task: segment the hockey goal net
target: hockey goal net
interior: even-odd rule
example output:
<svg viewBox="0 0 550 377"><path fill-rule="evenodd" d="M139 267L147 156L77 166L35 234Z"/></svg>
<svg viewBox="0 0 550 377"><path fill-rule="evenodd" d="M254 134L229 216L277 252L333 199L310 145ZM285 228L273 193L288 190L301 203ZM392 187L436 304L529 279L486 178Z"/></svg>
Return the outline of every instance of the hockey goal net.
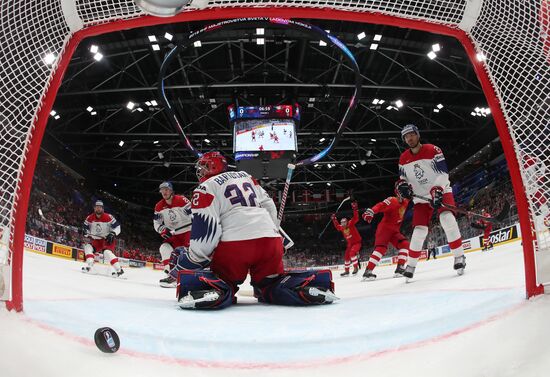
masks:
<svg viewBox="0 0 550 377"><path fill-rule="evenodd" d="M258 16L321 19L334 19L399 26L453 36L461 42L468 54L484 90L500 135L511 174L520 220L523 239L527 296L543 293L543 284L550 282L550 239L546 219L548 212L550 185L545 168L549 162L550 129L549 96L550 65L549 6L546 0L503 1L495 0L208 0L207 9L197 10L192 4L176 17L160 18L145 15L132 0L14 0L0 2L0 73L0 227L4 235L0 250L2 297L8 301L8 309L22 310L22 270L25 224L31 183L43 133L63 74L76 47L83 38L117 30L169 23L213 19Z"/></svg>

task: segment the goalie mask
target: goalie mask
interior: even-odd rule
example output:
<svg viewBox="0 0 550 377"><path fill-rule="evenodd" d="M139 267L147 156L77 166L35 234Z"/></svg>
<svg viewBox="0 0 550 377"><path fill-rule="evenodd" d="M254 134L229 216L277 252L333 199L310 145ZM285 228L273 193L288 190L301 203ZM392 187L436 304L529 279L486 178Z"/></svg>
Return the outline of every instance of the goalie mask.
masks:
<svg viewBox="0 0 550 377"><path fill-rule="evenodd" d="M225 158L221 153L217 151L209 152L202 155L198 160L195 166L196 168L196 174L199 180L199 182L203 182L209 178L216 175L227 171L227 162Z"/></svg>

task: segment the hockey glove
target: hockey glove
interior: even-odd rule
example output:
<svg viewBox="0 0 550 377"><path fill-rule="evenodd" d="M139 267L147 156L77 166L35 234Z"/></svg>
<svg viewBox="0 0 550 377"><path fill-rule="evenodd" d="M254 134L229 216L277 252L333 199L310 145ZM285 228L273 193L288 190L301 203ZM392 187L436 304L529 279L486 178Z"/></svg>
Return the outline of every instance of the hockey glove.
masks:
<svg viewBox="0 0 550 377"><path fill-rule="evenodd" d="M172 231L166 228L160 232L160 236L165 240L171 238L173 236Z"/></svg>
<svg viewBox="0 0 550 377"><path fill-rule="evenodd" d="M358 209L358 204L355 200L354 202L352 202L351 206L354 211Z"/></svg>
<svg viewBox="0 0 550 377"><path fill-rule="evenodd" d="M110 232L106 237L105 240L106 240L108 244L112 244L113 243L115 238L115 234L114 232Z"/></svg>
<svg viewBox="0 0 550 377"><path fill-rule="evenodd" d="M336 220L336 214L332 214L330 218L332 219L330 220Z"/></svg>
<svg viewBox="0 0 550 377"><path fill-rule="evenodd" d="M402 198L408 199L412 199L413 193L412 187L408 182L404 180L400 180L397 185L397 189Z"/></svg>
<svg viewBox="0 0 550 377"><path fill-rule="evenodd" d="M373 221L374 214L373 210L370 208L369 208L364 212L363 216L363 220L367 222L367 223L371 223L372 219Z"/></svg>
<svg viewBox="0 0 550 377"><path fill-rule="evenodd" d="M440 209L443 204L443 188L439 186L435 186L431 188L430 193L432 200L431 198L430 204L434 210Z"/></svg>

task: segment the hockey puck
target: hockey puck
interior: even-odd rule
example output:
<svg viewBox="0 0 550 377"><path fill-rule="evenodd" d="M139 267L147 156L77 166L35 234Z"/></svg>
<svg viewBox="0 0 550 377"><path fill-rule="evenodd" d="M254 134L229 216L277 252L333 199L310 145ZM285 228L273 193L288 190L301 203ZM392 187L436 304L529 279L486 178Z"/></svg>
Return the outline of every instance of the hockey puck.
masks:
<svg viewBox="0 0 550 377"><path fill-rule="evenodd" d="M96 330L94 337L95 344L102 352L107 353L114 353L119 350L120 344L120 340L117 333L112 329L108 327L104 327Z"/></svg>

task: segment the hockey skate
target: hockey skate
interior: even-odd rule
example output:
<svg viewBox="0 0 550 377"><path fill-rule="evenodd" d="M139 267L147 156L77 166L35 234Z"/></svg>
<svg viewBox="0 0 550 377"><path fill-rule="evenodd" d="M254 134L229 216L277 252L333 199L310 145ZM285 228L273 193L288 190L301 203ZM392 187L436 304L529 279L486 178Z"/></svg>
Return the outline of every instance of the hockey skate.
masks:
<svg viewBox="0 0 550 377"><path fill-rule="evenodd" d="M404 276L405 268L403 268L403 265L397 265L396 270L394 272L394 278L404 277L402 276Z"/></svg>
<svg viewBox="0 0 550 377"><path fill-rule="evenodd" d="M329 304L339 299L334 293L329 290L325 290L319 287L305 287L299 289L300 293L308 300L315 303L322 304Z"/></svg>
<svg viewBox="0 0 550 377"><path fill-rule="evenodd" d="M406 266L405 271L404 269L403 275L406 279L406 283L407 282L413 278L415 270L415 267L411 266Z"/></svg>
<svg viewBox="0 0 550 377"><path fill-rule="evenodd" d="M454 263L454 268L456 271L458 275L463 275L466 264L465 257L463 254L462 256L456 257L455 256Z"/></svg>
<svg viewBox="0 0 550 377"><path fill-rule="evenodd" d="M84 266L81 268L81 272L86 273L90 273L91 271L91 267L89 266Z"/></svg>
<svg viewBox="0 0 550 377"><path fill-rule="evenodd" d="M178 306L182 309L194 309L199 308L202 306L208 306L200 303L209 303L218 300L220 296L219 292L215 290L201 290L190 292L185 296L181 298L178 302Z"/></svg>
<svg viewBox="0 0 550 377"><path fill-rule="evenodd" d="M170 275L165 278L160 280L159 281L160 286L164 288L172 288L176 287L177 283L177 282L176 278L175 278Z"/></svg>
<svg viewBox="0 0 550 377"><path fill-rule="evenodd" d="M352 274L352 275L356 275L358 273L359 269L359 267L357 266L355 266L353 271Z"/></svg>
<svg viewBox="0 0 550 377"><path fill-rule="evenodd" d="M124 270L121 268L119 271L115 271L111 273L112 277L116 278L120 277L124 274Z"/></svg>
<svg viewBox="0 0 550 377"><path fill-rule="evenodd" d="M376 279L377 275L372 272L372 270L366 269L363 275L363 277L362 281L372 281Z"/></svg>
<svg viewBox="0 0 550 377"><path fill-rule="evenodd" d="M345 271L339 275L342 277L346 277L350 275L349 270L347 270Z"/></svg>

